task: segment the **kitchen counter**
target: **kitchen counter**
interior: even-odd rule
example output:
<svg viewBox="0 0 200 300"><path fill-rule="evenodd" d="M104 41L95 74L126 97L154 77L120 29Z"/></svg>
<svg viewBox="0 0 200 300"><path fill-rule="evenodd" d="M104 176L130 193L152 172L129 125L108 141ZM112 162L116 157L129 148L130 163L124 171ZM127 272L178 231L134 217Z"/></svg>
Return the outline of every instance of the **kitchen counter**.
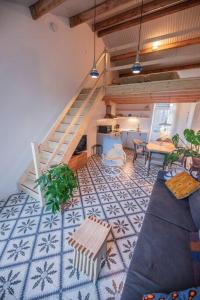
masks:
<svg viewBox="0 0 200 300"><path fill-rule="evenodd" d="M148 131L140 130L138 132L137 128L136 130L128 129L122 129L118 132L122 133L120 132L133 132L144 133L148 134Z"/></svg>
<svg viewBox="0 0 200 300"><path fill-rule="evenodd" d="M103 140L104 136L119 136L120 134L122 146L123 145L126 148L133 149L133 141L134 139L138 139L144 142L148 142L148 138L149 132L145 131L129 130L120 130L119 132L103 133L97 133L97 143L101 145L103 144Z"/></svg>
<svg viewBox="0 0 200 300"><path fill-rule="evenodd" d="M100 144L102 147L103 153L109 149L107 148L109 148L113 146L113 144L122 144L121 136L120 133L110 132L112 133L97 133L97 144ZM106 148L107 150L105 150Z"/></svg>
<svg viewBox="0 0 200 300"><path fill-rule="evenodd" d="M121 130L120 133L123 146L130 149L133 149L134 145L133 144L133 140L136 139L140 140L147 143L148 139L149 132L144 131L130 130Z"/></svg>

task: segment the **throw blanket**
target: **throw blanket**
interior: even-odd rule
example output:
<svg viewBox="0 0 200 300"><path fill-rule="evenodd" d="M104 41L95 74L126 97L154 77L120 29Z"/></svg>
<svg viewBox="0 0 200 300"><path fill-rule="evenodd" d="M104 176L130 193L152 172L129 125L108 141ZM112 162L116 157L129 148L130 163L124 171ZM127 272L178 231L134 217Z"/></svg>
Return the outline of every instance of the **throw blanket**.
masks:
<svg viewBox="0 0 200 300"><path fill-rule="evenodd" d="M126 161L126 155L121 144L116 144L105 154L103 154L103 164L110 166L122 166Z"/></svg>

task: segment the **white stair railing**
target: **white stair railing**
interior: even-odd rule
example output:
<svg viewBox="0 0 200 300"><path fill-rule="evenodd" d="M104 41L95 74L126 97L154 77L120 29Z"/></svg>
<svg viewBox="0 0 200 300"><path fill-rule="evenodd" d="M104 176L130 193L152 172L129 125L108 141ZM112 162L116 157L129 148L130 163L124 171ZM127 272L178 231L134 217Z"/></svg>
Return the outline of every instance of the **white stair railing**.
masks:
<svg viewBox="0 0 200 300"><path fill-rule="evenodd" d="M104 73L102 73L99 77L94 86L92 90L87 97L83 104L78 110L72 121L68 127L67 128L64 134L60 140L58 144L52 154L50 158L45 166L45 170L47 170L49 167L51 163L57 154L58 154L61 147L64 143L66 138L70 131L73 126L74 125L75 125L77 121L88 104L91 98L96 90L98 84L102 77Z"/></svg>
<svg viewBox="0 0 200 300"><path fill-rule="evenodd" d="M99 71L100 75L98 79L94 81L94 79L92 79L93 86L91 90L81 106L78 110L72 121L68 127L67 127L65 132L50 157L45 166L43 171L47 170L51 164L56 155L58 154L60 149L65 142L65 140L67 136L72 128L76 123L91 99L94 94L99 83L102 78L103 75L105 75L106 57L106 55L105 50L101 55L97 62L98 67L103 60L102 70ZM79 93L76 93L79 95L82 89L88 87L84 85L88 82L90 78L89 73L84 80L83 83L79 89ZM55 128L60 125L67 112L66 112L64 116L60 120L60 121ZM51 136L52 132L49 134L49 138ZM74 102L77 97L77 95L74 100Z"/></svg>

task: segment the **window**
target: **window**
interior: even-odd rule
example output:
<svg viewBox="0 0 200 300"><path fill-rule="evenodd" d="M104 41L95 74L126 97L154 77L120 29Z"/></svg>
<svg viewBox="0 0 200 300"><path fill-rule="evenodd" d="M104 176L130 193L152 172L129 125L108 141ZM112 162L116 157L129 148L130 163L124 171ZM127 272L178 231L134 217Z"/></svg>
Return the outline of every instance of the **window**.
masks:
<svg viewBox="0 0 200 300"><path fill-rule="evenodd" d="M175 118L176 110L176 104L163 103L159 103L154 105L154 109L152 121L150 137L151 140L157 140L158 138L166 136L166 137L170 137L173 130Z"/></svg>

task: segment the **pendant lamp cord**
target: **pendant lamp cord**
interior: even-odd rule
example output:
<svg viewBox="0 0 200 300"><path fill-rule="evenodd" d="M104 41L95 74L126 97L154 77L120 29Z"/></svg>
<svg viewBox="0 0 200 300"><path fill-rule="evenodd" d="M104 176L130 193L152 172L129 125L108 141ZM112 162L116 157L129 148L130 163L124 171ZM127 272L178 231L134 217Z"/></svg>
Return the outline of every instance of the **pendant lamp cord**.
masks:
<svg viewBox="0 0 200 300"><path fill-rule="evenodd" d="M94 65L96 65L96 52L95 54L96 46L96 40L95 29L96 15L96 0L94 0Z"/></svg>
<svg viewBox="0 0 200 300"><path fill-rule="evenodd" d="M143 10L143 0L142 1L141 8L140 23L139 31L138 44L137 55L139 55L140 51L140 47L141 33L142 24Z"/></svg>

